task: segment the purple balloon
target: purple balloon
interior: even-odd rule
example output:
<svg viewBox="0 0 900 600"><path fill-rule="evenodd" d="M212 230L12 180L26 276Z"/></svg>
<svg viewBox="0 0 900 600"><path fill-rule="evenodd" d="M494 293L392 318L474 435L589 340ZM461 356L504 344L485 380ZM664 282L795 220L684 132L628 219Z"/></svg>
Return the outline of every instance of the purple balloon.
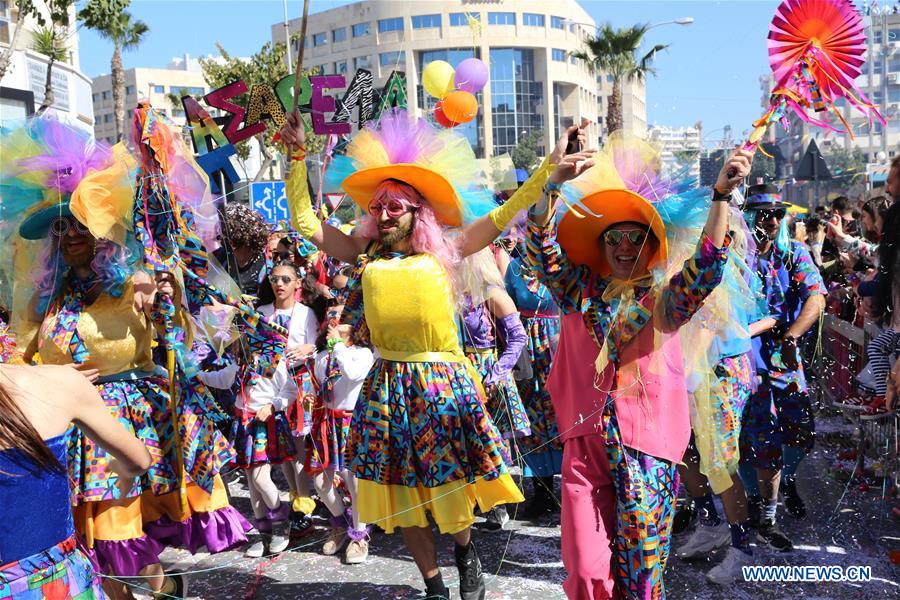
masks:
<svg viewBox="0 0 900 600"><path fill-rule="evenodd" d="M454 81L457 89L474 94L480 91L486 84L489 78L489 72L485 63L481 60L477 58L469 58L462 61L456 68Z"/></svg>

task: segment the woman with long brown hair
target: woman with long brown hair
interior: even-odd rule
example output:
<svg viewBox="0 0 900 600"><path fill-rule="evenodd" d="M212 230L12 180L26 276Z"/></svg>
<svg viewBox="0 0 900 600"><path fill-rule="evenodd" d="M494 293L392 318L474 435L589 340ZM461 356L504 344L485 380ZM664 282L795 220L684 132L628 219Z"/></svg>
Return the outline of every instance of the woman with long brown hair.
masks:
<svg viewBox="0 0 900 600"><path fill-rule="evenodd" d="M26 600L54 597L78 597L85 592L93 592L88 597L105 598L100 582L87 558L76 546L66 467L66 434L72 423L97 442L110 457L109 468L117 475L119 488L130 488L134 478L149 469L151 458L145 446L111 415L96 390L82 374L72 368L60 366L29 367L0 364L0 504L4 512L0 527L0 596ZM67 390L66 394L42 393L37 390Z"/></svg>

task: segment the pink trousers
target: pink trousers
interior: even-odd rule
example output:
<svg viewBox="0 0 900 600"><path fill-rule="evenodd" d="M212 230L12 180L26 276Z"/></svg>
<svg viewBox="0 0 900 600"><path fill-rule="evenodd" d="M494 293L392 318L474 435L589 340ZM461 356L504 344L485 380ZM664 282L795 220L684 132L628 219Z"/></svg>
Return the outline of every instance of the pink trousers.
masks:
<svg viewBox="0 0 900 600"><path fill-rule="evenodd" d="M616 495L606 450L604 436L598 434L577 437L567 440L564 445L562 469L562 502L561 527L562 559L568 576L562 587L570 600L598 600L614 598L614 578L612 564L612 546L616 533Z"/></svg>

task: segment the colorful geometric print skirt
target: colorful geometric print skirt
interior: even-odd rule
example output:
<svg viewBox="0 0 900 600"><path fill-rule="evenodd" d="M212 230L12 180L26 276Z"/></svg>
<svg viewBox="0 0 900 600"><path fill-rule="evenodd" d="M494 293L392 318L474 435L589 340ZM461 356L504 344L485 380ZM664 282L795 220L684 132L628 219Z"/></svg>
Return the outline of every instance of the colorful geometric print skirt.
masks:
<svg viewBox="0 0 900 600"><path fill-rule="evenodd" d="M174 422L168 393L164 391L168 383L165 379L155 376L140 379L111 381L96 386L108 409L128 430L145 444L151 456L151 466L147 473L135 479L135 486L122 496L117 487L117 476L108 470L108 454L76 427L69 428L68 467L74 505L83 502L135 497L147 491L157 496L178 490L178 452L180 451L186 479L211 494L215 478L224 464L234 459L234 452L225 438L201 410L195 410L201 396L209 392L201 385L191 389L182 389L182 406L179 411L179 448L175 447Z"/></svg>
<svg viewBox="0 0 900 600"><path fill-rule="evenodd" d="M236 466L246 469L257 465L270 464L280 464L293 460L297 453L290 425L285 412L281 411L274 412L266 422L258 421L253 414L242 415L239 413L232 426L232 438L237 456L235 462Z"/></svg>
<svg viewBox="0 0 900 600"><path fill-rule="evenodd" d="M25 558L0 566L0 599L31 600L61 599L84 600L102 599L106 597L102 590L100 578L96 576L89 560L76 546L74 535L50 548Z"/></svg>
<svg viewBox="0 0 900 600"><path fill-rule="evenodd" d="M492 392L488 394L487 408L497 428L505 439L530 435L531 430L527 414L513 376L510 371L503 380L499 381ZM496 350L492 348L486 349L472 349L466 348L466 355L483 380L487 377L497 360Z"/></svg>
<svg viewBox="0 0 900 600"><path fill-rule="evenodd" d="M344 471L347 467L345 459L346 450L350 439L350 428L354 412L330 409L325 407L317 407L314 413L314 423L310 437L312 446L310 461L310 470L314 473L326 470L338 472Z"/></svg>
<svg viewBox="0 0 900 600"><path fill-rule="evenodd" d="M485 408L483 391L469 362L460 356L460 362L400 362L378 359L366 380L353 416L348 456L351 470L357 477L361 521L377 524L390 534L396 527L428 526L427 510L443 533L456 533L473 524L475 504L484 512L500 504L521 502L524 498L507 471L502 440Z"/></svg>
<svg viewBox="0 0 900 600"><path fill-rule="evenodd" d="M555 316L539 316L527 317L523 316L522 321L528 336L527 346L532 362L533 378L526 380L518 381L517 385L529 420L532 434L518 440L526 466L526 476L548 477L561 472L562 446L550 394L546 386L560 331L560 319Z"/></svg>

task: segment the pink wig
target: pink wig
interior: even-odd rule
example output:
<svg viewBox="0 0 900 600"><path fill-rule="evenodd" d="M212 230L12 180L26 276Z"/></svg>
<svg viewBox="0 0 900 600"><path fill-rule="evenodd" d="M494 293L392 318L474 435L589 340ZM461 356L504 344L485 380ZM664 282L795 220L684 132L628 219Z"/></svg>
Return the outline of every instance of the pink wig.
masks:
<svg viewBox="0 0 900 600"><path fill-rule="evenodd" d="M414 187L396 180L385 180L376 191L372 202L394 199L419 206L415 213L410 241L413 254L431 254L437 258L449 275L453 276L461 258L459 250L455 242L448 238L434 211ZM366 213L357 229L357 235L367 240L378 240L377 219Z"/></svg>

